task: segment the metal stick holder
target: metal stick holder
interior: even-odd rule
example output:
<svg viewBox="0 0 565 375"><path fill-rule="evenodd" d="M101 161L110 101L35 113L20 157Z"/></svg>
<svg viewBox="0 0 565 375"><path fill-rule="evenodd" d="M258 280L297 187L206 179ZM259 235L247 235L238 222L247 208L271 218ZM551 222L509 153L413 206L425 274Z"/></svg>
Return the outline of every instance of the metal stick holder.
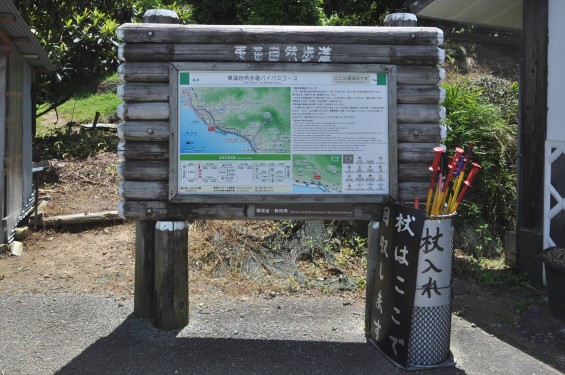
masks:
<svg viewBox="0 0 565 375"><path fill-rule="evenodd" d="M369 223L369 238L366 317L366 332L369 341L390 360L399 367L409 370L455 366L455 361L450 350L453 248L452 243L453 232L452 219L456 214L427 217L423 211L411 210L405 207L397 205L384 208L384 215L389 214L389 219L382 220L377 226L375 222ZM413 225L413 236L408 236L401 225L410 221Z"/></svg>

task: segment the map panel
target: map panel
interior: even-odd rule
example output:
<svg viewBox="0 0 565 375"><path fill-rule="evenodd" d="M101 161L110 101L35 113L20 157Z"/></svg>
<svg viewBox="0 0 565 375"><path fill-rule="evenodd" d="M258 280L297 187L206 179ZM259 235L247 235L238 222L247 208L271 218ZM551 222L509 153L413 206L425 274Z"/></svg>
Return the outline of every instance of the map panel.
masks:
<svg viewBox="0 0 565 375"><path fill-rule="evenodd" d="M382 72L353 73L349 72L260 72L180 71L179 76L178 107L178 164L177 189L180 194L382 194L389 194L389 160L388 83L387 74Z"/></svg>

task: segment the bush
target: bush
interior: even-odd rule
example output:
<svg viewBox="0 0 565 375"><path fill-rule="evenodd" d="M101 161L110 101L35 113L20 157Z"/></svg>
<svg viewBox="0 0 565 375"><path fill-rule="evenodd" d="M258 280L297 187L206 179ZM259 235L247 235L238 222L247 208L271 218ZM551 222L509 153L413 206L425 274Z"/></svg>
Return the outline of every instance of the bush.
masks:
<svg viewBox="0 0 565 375"><path fill-rule="evenodd" d="M483 96L483 90L464 81L443 84L447 94L444 103L447 114L445 122L449 129L446 145L450 151L457 147L463 147L469 142L473 142L475 146L472 161L478 162L483 167L474 182L474 188L469 190L459 209L460 213L455 221L457 232L455 245L467 250L477 256L497 254L500 250L501 239L506 231L515 228L517 144L517 126L509 124L502 115L498 106L487 103L488 99Z"/></svg>
<svg viewBox="0 0 565 375"><path fill-rule="evenodd" d="M495 105L500 109L503 119L510 124L518 124L518 86L517 82L512 83L500 78L492 76L483 76L481 77L470 81L470 85L481 89L481 100L487 103Z"/></svg>

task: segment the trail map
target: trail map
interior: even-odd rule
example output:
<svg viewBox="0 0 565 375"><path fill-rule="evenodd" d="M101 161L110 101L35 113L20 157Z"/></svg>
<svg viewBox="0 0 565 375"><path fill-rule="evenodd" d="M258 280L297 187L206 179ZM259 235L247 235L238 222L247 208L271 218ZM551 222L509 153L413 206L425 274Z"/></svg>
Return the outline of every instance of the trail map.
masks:
<svg viewBox="0 0 565 375"><path fill-rule="evenodd" d="M387 75L383 73L255 72L197 72L179 72L178 113L179 171L178 182L179 194L387 194L389 186L388 113Z"/></svg>

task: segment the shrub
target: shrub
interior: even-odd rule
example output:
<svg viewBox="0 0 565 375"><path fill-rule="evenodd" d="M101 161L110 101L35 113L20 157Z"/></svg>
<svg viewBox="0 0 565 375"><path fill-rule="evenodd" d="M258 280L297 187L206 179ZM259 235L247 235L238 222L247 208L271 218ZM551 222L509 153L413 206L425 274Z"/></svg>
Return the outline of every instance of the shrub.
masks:
<svg viewBox="0 0 565 375"><path fill-rule="evenodd" d="M492 76L480 76L482 77L470 81L470 85L481 89L481 100L487 103L495 105L500 109L502 117L510 124L518 124L518 86L517 82L512 83L500 78Z"/></svg>
<svg viewBox="0 0 565 375"><path fill-rule="evenodd" d="M451 84L445 83L446 97L444 103L447 115L445 122L449 129L446 144L449 150L463 146L470 142L475 144L473 159L483 167L474 182L475 187L469 191L459 209L460 214L455 221L456 229L456 244L478 256L485 255L494 255L500 251L500 244L505 232L515 228L516 177L517 147L517 127L508 123L503 116L498 106L491 104L482 96L483 92L479 87L471 85L466 81L458 81Z"/></svg>

